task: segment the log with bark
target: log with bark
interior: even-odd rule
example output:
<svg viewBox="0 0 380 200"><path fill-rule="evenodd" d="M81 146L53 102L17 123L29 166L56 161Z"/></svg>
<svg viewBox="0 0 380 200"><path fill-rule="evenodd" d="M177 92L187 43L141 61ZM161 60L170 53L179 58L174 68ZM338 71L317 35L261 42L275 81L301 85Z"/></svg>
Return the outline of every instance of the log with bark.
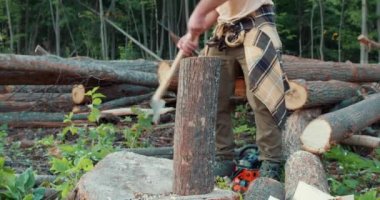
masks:
<svg viewBox="0 0 380 200"><path fill-rule="evenodd" d="M368 126L380 120L380 93L368 96L364 101L362 101L337 111L325 114L312 121L304 130L301 136L301 140L303 144L303 148L308 151L314 153L323 153L330 149L331 146L337 143Z"/></svg>
<svg viewBox="0 0 380 200"><path fill-rule="evenodd" d="M66 113L59 112L55 113L43 112L9 112L0 114L0 124L7 124L13 127L30 127L28 126L36 127L40 126L47 127L60 127L68 124L62 123L65 118ZM109 118L111 121L113 117L117 116L136 115L132 108L118 108L120 109L105 110L101 111L101 115L100 118ZM71 120L77 123L87 122L87 117L89 113L77 113L79 114L74 114ZM148 115L152 115L153 113L152 109L134 108L140 110ZM169 107L161 110L160 113L163 114L174 111L176 109Z"/></svg>
<svg viewBox="0 0 380 200"><path fill-rule="evenodd" d="M376 82L380 81L380 68L378 64L360 64L350 63L328 62L313 63L307 62L293 62L289 63L285 62L283 64L283 68L285 72L290 80L295 79L303 79L309 81L320 81L337 80L349 82Z"/></svg>
<svg viewBox="0 0 380 200"><path fill-rule="evenodd" d="M302 143L301 142L300 137L303 131L310 121L311 121L317 117L321 114L321 109L317 108L313 108L315 109L310 109L298 110L292 113L288 118L285 125L285 129L283 130L282 145L283 157L286 161L288 157L295 152L301 150Z"/></svg>
<svg viewBox="0 0 380 200"><path fill-rule="evenodd" d="M150 93L154 91L154 88L146 87L137 85L125 84L112 84L114 85L100 87L97 91L97 92L102 94L106 97L101 99L104 101L108 101L124 97L129 97L141 95ZM89 103L90 101L90 97L86 96L86 92L93 89L93 87L85 87L85 86L81 84L79 85L73 85L71 93L72 93L73 101L76 104L80 104Z"/></svg>
<svg viewBox="0 0 380 200"><path fill-rule="evenodd" d="M124 97L110 101L106 102L99 106L99 109L103 110L108 109L110 109L120 107L127 106L135 104L140 103L151 98L153 95L153 93L148 93L150 94L137 95L139 96Z"/></svg>
<svg viewBox="0 0 380 200"><path fill-rule="evenodd" d="M7 101L0 101L0 112L12 112L23 111L44 112L60 112L64 111L67 112L71 111L72 107L72 103L69 101L65 102L54 100L49 101L47 98L46 101L25 102Z"/></svg>
<svg viewBox="0 0 380 200"><path fill-rule="evenodd" d="M348 145L362 146L363 147L372 148L374 149L380 147L380 138L378 137L369 136L365 135L353 135L343 140L342 143Z"/></svg>
<svg viewBox="0 0 380 200"><path fill-rule="evenodd" d="M214 187L213 161L215 154L215 132L217 104L215 104L218 94L221 59L206 57L201 57L197 58L191 58L183 59L180 66L178 96L175 124L174 145L174 155L173 159L174 165L174 172L173 193L180 195L193 195L210 193Z"/></svg>
<svg viewBox="0 0 380 200"><path fill-rule="evenodd" d="M0 112L11 112L22 111L27 110L36 105L36 102L24 102L6 101L0 101Z"/></svg>
<svg viewBox="0 0 380 200"><path fill-rule="evenodd" d="M93 61L81 61L65 59L55 56L31 56L8 54L0 54L0 70L10 72L21 72L34 73L38 72L38 75L45 74L49 74L52 76L48 78L50 79L56 80L56 84L60 83L59 79L68 79L81 80L81 82L89 80L103 82L128 83L147 86L155 87L158 85L157 76L155 73L150 73L133 70L129 70L127 67L115 66L92 62ZM39 81L43 81L39 84L52 84L47 82L42 77ZM13 82L9 78L5 78L10 82ZM70 84L79 83L77 82L71 82Z"/></svg>
<svg viewBox="0 0 380 200"><path fill-rule="evenodd" d="M70 93L22 93L8 93L4 94L0 94L0 101L9 101L28 102L34 102L41 101L48 102L46 101L66 102L71 102L72 97Z"/></svg>
<svg viewBox="0 0 380 200"><path fill-rule="evenodd" d="M291 110L295 110L305 108L329 105L334 104L351 97L357 95L357 91L361 87L357 84L340 81L333 80L329 81L307 81L298 79L289 81L290 90L285 97L286 107Z"/></svg>
<svg viewBox="0 0 380 200"><path fill-rule="evenodd" d="M271 196L280 200L284 200L285 198L285 194L284 185L281 183L277 181L270 178L264 177L260 177L252 182L249 187L248 189L244 194L244 199L247 200L268 200L270 196Z"/></svg>
<svg viewBox="0 0 380 200"><path fill-rule="evenodd" d="M72 85L5 85L2 93L70 93L72 89Z"/></svg>
<svg viewBox="0 0 380 200"><path fill-rule="evenodd" d="M314 186L320 190L324 192L329 193L329 188L325 171L321 162L319 158L315 155L311 153L304 151L298 151L293 153L286 162L285 167L285 195L286 199L292 199L293 195L300 180L310 185Z"/></svg>

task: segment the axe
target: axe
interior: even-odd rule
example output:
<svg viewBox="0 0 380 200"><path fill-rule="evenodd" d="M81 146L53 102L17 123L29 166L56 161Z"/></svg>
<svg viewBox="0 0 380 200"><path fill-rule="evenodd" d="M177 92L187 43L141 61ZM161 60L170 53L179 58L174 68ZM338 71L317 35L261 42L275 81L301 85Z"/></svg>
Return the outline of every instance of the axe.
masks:
<svg viewBox="0 0 380 200"><path fill-rule="evenodd" d="M155 92L151 100L150 105L153 111L153 117L152 121L156 124L158 124L160 117L160 110L164 108L165 104L165 102L162 98L163 95L166 91L171 81L171 80L179 67L180 61L185 55L183 51L184 50L180 50L176 56L174 61L172 64L168 73L161 82L159 86ZM196 39L192 37L191 36L191 40L193 41Z"/></svg>

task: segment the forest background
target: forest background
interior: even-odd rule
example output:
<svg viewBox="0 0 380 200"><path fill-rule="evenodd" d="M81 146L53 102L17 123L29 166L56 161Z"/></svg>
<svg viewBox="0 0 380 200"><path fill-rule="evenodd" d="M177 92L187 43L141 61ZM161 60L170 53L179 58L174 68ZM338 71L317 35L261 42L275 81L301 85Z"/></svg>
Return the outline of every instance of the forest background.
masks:
<svg viewBox="0 0 380 200"><path fill-rule="evenodd" d="M186 31L186 22L198 0L0 0L0 52L4 53L27 54L34 54L35 45L40 45L51 53L64 57L85 56L100 59L155 59L133 42L133 38L163 59L173 59L177 50L167 29L178 35L183 35ZM361 47L357 39L361 33L376 41L380 38L380 0L274 0L276 6L278 30L282 40L284 53L297 56L332 61L346 61L368 63L377 63L380 59L380 53ZM211 31L202 36L201 47L210 36ZM114 22L113 27L109 22ZM119 26L119 30L114 28Z"/></svg>

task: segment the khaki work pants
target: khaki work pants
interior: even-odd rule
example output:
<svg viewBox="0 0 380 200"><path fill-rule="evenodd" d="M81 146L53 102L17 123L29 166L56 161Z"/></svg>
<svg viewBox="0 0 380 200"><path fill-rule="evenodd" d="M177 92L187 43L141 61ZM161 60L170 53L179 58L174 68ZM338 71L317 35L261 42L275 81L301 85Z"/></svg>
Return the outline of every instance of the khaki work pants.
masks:
<svg viewBox="0 0 380 200"><path fill-rule="evenodd" d="M252 42L250 42L255 36L257 28L254 28L245 34L244 44L234 48L228 48L220 52L217 48L207 46L204 53L208 56L214 56L221 57L223 61L221 72L220 84L218 100L217 122L216 133L216 140L217 156L224 159L233 159L235 145L232 125L231 113L233 108L229 100L234 92L235 75L236 67L240 67L243 72L246 85L248 86L248 72L247 63L254 62L259 58L260 52L255 53L251 48ZM276 124L269 111L263 103L253 95L253 94L247 87L247 97L249 104L254 111L256 126L256 142L260 151L259 160L268 160L277 162L281 162L281 131ZM259 29L263 31L270 37L275 48L281 48L281 43L275 26L271 24L264 24Z"/></svg>

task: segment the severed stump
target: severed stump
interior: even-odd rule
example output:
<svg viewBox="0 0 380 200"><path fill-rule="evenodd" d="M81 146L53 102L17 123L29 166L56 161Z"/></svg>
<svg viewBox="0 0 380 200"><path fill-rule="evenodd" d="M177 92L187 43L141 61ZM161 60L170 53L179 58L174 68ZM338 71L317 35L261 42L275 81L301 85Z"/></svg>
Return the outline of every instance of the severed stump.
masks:
<svg viewBox="0 0 380 200"><path fill-rule="evenodd" d="M315 155L311 153L304 151L298 151L293 153L286 162L285 167L285 187L286 199L292 199L292 198L297 187L299 181L302 181L310 185L314 186L322 191L327 193L329 192L329 188L326 175L322 164L320 159Z"/></svg>
<svg viewBox="0 0 380 200"><path fill-rule="evenodd" d="M252 182L249 187L247 191L245 192L244 197L245 200L268 200L270 196L274 197L280 200L284 200L285 198L285 194L284 185L281 183L273 179L265 177L260 177Z"/></svg>
<svg viewBox="0 0 380 200"><path fill-rule="evenodd" d="M295 110L303 108L308 108L337 103L341 101L356 95L357 91L360 87L358 84L351 83L340 81L333 80L329 81L307 81L298 79L300 80L294 80L288 81L291 89L285 96L286 103L286 107L291 110Z"/></svg>
<svg viewBox="0 0 380 200"><path fill-rule="evenodd" d="M303 131L310 121L311 121L317 117L321 114L321 109L316 108L314 109L310 109L298 110L292 113L288 118L286 122L284 131L282 133L282 148L284 160L285 160L292 154L297 151L301 150L302 143L301 142L300 137Z"/></svg>
<svg viewBox="0 0 380 200"><path fill-rule="evenodd" d="M380 120L380 93L371 95L366 99L360 102L334 112L323 115L314 120L306 127L301 136L301 140L303 144L303 148L308 151L314 153L322 153L330 149L331 145L338 143L350 136L354 133Z"/></svg>
<svg viewBox="0 0 380 200"><path fill-rule="evenodd" d="M214 187L214 181L212 165L215 153L215 130L216 124L217 100L219 83L221 60L217 58L207 57L202 57L198 58L189 58L182 60L180 68L179 79L178 97L176 109L175 129L174 140L174 174L173 193L180 195L190 195L205 194L211 192Z"/></svg>

